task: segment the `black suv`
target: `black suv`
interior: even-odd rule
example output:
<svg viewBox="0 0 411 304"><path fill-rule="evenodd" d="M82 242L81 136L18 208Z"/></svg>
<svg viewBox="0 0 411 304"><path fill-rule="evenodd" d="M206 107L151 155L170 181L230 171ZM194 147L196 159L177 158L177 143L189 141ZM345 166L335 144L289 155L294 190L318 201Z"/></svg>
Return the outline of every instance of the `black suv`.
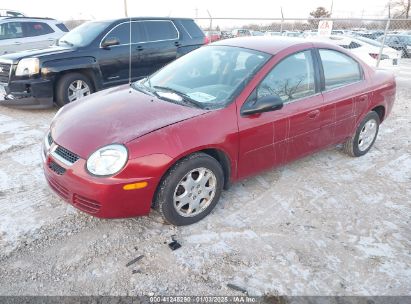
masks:
<svg viewBox="0 0 411 304"><path fill-rule="evenodd" d="M128 18L112 21L96 21L84 23L62 37L58 41L53 47L41 50L32 50L0 56L0 104L23 106L27 108L43 108L52 106L54 102L60 106L79 99L94 92L108 87L127 83L130 76L133 81L147 76L173 60L203 45L205 41L205 35L192 19L178 18Z"/></svg>

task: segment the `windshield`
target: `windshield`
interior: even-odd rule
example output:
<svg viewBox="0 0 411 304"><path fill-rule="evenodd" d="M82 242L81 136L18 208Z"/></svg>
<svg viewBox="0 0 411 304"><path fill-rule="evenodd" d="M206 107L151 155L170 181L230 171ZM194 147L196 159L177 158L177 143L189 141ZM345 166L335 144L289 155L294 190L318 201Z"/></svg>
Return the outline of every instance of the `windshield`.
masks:
<svg viewBox="0 0 411 304"><path fill-rule="evenodd" d="M86 22L66 34L59 39L57 45L67 45L72 46L81 47L85 46L89 44L105 29L106 29L110 22Z"/></svg>
<svg viewBox="0 0 411 304"><path fill-rule="evenodd" d="M270 57L272 55L252 50L243 48L224 46L206 46L198 49L190 53L171 63L142 82L144 86L153 91L161 98L168 94L165 99L175 99L175 101L182 101L189 99L190 103L202 108L218 108L224 106L230 102L235 94L240 90ZM178 98L172 98L173 94L178 96Z"/></svg>

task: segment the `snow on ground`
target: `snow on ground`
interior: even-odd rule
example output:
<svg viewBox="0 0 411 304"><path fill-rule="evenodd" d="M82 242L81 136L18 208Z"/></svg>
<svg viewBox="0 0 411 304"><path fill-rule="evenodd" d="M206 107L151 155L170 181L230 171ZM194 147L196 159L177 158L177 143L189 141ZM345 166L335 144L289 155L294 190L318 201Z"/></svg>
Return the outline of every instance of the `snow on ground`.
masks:
<svg viewBox="0 0 411 304"><path fill-rule="evenodd" d="M79 212L62 201L49 189L42 175L40 151L41 141L56 110L34 111L0 108L0 295L136 295L140 294L213 295L232 295L240 293L225 287L229 282L244 288L252 295L273 294L300 295L406 295L411 293L411 108L411 61L404 60L402 67L397 72L398 97L392 114L382 125L375 145L368 155L360 158L351 158L342 153L339 148L332 148L277 169L271 170L237 184L224 193L214 212L198 224L178 228L163 224L160 217L154 212L148 217L118 220L99 220ZM181 243L183 247L174 252L167 248L173 234ZM145 257L133 266L125 267L126 263L141 254Z"/></svg>

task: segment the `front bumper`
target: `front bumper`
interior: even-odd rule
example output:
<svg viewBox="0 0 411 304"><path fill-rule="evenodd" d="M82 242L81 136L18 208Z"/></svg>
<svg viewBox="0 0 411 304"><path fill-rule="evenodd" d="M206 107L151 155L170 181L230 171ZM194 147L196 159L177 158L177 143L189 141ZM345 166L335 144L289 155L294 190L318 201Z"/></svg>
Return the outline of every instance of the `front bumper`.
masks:
<svg viewBox="0 0 411 304"><path fill-rule="evenodd" d="M78 209L99 218L122 218L140 216L148 214L150 210L152 201L159 179L151 177L147 178L120 178L116 177L100 178L91 176L86 172L85 168L86 160L79 158L73 165L68 166L51 155L44 145L42 153L44 174L49 185L60 197ZM123 186L130 183L140 182L144 181L148 182L148 186L144 189L130 190L124 190ZM127 170L127 166L122 170Z"/></svg>
<svg viewBox="0 0 411 304"><path fill-rule="evenodd" d="M6 83L0 83L0 105L22 107L20 108L38 109L49 108L53 106L53 82L49 79L33 79L13 81Z"/></svg>

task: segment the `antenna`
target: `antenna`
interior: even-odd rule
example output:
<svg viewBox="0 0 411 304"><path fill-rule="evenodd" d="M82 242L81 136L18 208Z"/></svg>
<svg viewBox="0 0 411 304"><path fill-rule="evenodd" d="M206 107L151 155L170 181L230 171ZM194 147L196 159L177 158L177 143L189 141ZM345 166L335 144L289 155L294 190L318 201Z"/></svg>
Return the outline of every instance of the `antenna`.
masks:
<svg viewBox="0 0 411 304"><path fill-rule="evenodd" d="M132 75L131 70L131 56L132 58L131 51L131 45L132 39L131 28L132 30L131 22L131 18L129 18L129 93L131 93L131 83L132 85L131 79Z"/></svg>

